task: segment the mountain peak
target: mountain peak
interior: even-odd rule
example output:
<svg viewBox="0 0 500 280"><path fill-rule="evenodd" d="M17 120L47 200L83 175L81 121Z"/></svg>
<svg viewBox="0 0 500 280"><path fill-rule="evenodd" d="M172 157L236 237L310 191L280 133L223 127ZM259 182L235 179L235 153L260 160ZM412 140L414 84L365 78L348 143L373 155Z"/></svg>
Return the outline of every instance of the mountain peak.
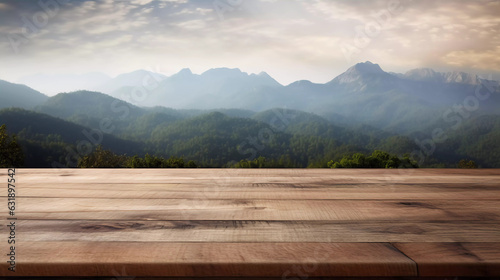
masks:
<svg viewBox="0 0 500 280"><path fill-rule="evenodd" d="M188 74L192 74L192 70L191 72L190 68L184 68L177 73L178 74L182 74L180 75Z"/></svg>
<svg viewBox="0 0 500 280"><path fill-rule="evenodd" d="M351 72L355 71L362 74L365 73L385 73L380 67L378 64L375 64L369 61L367 61L363 63L358 63L347 70L347 72L351 71Z"/></svg>
<svg viewBox="0 0 500 280"><path fill-rule="evenodd" d="M238 68L229 68L223 67L221 68L213 68L208 70L203 73L202 72L202 76L211 75L236 75L244 73Z"/></svg>
<svg viewBox="0 0 500 280"><path fill-rule="evenodd" d="M131 72L123 73L117 76L117 78L120 77L128 76L139 75L144 75L148 73L148 71L143 69L137 69L139 70L135 70Z"/></svg>
<svg viewBox="0 0 500 280"><path fill-rule="evenodd" d="M416 68L418 69L413 69L406 72L403 76L404 78L419 81L430 81L437 82L441 81L442 77L441 73L437 72L430 68Z"/></svg>
<svg viewBox="0 0 500 280"><path fill-rule="evenodd" d="M476 75L468 73L454 71L445 73L437 72L432 69L428 68L419 68L408 71L404 74L404 78L417 81L429 81L443 83L451 83L470 84L474 85L479 83L479 77Z"/></svg>
<svg viewBox="0 0 500 280"><path fill-rule="evenodd" d="M192 71L188 68L184 68L177 73L169 77L172 78L187 78L192 76L193 75Z"/></svg>
<svg viewBox="0 0 500 280"><path fill-rule="evenodd" d="M459 72L453 71L455 72L449 72L444 74L444 79L446 83L456 83L473 84L471 85L479 84L479 79L477 75L469 74L470 73Z"/></svg>
<svg viewBox="0 0 500 280"><path fill-rule="evenodd" d="M147 76L152 76L159 79L164 79L167 77L157 72L152 72L147 70L141 69L130 72L121 74L115 77L114 80L118 80L121 79L125 81L129 82L137 80L141 81Z"/></svg>
<svg viewBox="0 0 500 280"><path fill-rule="evenodd" d="M375 75L379 76L380 75L389 75L381 69L378 64L371 63L370 61L367 61L363 63L358 63L350 68L345 72L334 79L330 83L334 82L340 84L355 82L359 81L366 77Z"/></svg>
<svg viewBox="0 0 500 280"><path fill-rule="evenodd" d="M262 71L258 74L250 74L250 77L254 78L260 85L275 86L283 86L278 82L266 72Z"/></svg>
<svg viewBox="0 0 500 280"><path fill-rule="evenodd" d="M313 84L311 81L307 80L299 80L294 82L293 82L288 85L288 87L302 87L314 85Z"/></svg>

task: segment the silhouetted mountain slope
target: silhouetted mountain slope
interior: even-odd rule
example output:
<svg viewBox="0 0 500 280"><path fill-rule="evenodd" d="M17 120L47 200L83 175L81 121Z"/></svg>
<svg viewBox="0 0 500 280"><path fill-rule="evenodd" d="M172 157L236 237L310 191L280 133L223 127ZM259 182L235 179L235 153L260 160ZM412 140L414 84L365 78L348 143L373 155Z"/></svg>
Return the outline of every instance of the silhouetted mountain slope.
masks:
<svg viewBox="0 0 500 280"><path fill-rule="evenodd" d="M12 107L12 96L18 102L29 99L38 111L61 119L46 121L47 115L36 115L43 121L39 124L33 112L16 113L26 122L16 121L9 116L9 122L24 140L24 145L34 145L32 149L46 153L41 157L45 163L54 157L61 158L65 145L77 145L70 136L94 129L106 132L110 139L118 139L116 147L131 147L121 152L142 151L167 156L181 156L199 161L203 166L226 166L229 162L261 156L280 162L279 166L325 166L327 161L339 159L344 153L355 152L371 153L375 148L400 155L422 150L419 143L432 136L435 130L442 128L448 137L443 143L438 143L425 160L422 166L454 166L461 158L472 158L485 167L500 166L495 144L500 138L498 125L500 98L498 82L486 80L475 75L458 72L441 73L430 69L415 69L403 74L385 72L379 65L369 62L356 64L328 83L318 84L303 80L282 86L266 73L248 74L238 69L220 68L208 70L200 75L193 74L188 68L168 77L145 71L138 71L118 76L107 84L115 97L98 92L84 91L64 93L48 98L29 88L0 81L0 105ZM47 122L55 126L63 126L62 132L45 126ZM67 124L78 123L77 129ZM40 128L32 133L34 126ZM18 91L22 94L7 94Z"/></svg>
<svg viewBox="0 0 500 280"><path fill-rule="evenodd" d="M146 113L144 109L138 107L107 95L97 92L81 91L70 93L62 93L52 97L35 109L39 112L44 113L80 124L89 127L97 129L108 123L113 128L111 133L121 133L130 123Z"/></svg>
<svg viewBox="0 0 500 280"><path fill-rule="evenodd" d="M265 88L281 87L281 85L272 78L265 72L258 74L249 74L242 72L238 69L220 68L208 70L200 75L194 74L188 69L183 69L178 73L162 79L157 79L147 78L150 82L149 86L144 84L134 85L122 83L124 85L112 90L103 90L108 94L134 103L143 106L154 106L159 105L167 107L182 108L210 109L219 108L239 108L252 109L251 106L244 106L245 102L252 101L238 94L252 91L256 91ZM144 93L144 98L133 100L132 95L136 89ZM241 100L246 100L243 102L238 102ZM236 107L236 103L240 103Z"/></svg>
<svg viewBox="0 0 500 280"><path fill-rule="evenodd" d="M167 77L161 74L149 71L143 70L139 70L128 73L125 73L117 76L117 77L110 79L98 86L96 90L109 94L119 89L125 87L136 88L147 88L154 87L158 83L167 78ZM129 97L133 92L128 92ZM124 99L119 96L116 97Z"/></svg>
<svg viewBox="0 0 500 280"><path fill-rule="evenodd" d="M27 167L51 167L52 163L57 162L59 167L67 165L75 166L79 156L83 156L98 144L117 153L135 154L142 153L142 144L135 142L124 140L110 134L95 130L44 114L20 109L5 109L0 111L0 124L6 124L9 132L17 134L24 148L26 156L25 163Z"/></svg>
<svg viewBox="0 0 500 280"><path fill-rule="evenodd" d="M21 108L30 109L40 104L45 101L48 97L41 93L27 86L19 84L10 83L6 81L0 80L0 109L4 108L15 107Z"/></svg>
<svg viewBox="0 0 500 280"><path fill-rule="evenodd" d="M500 134L500 116L496 115L484 115L465 120L455 128L451 127L445 132L446 140L442 143L436 143L435 153L437 158L444 161L447 160L453 162L457 162L461 159L473 159L482 167L500 167Z"/></svg>
<svg viewBox="0 0 500 280"><path fill-rule="evenodd" d="M81 90L97 90L97 87L111 79L110 77L102 73L95 72L80 75L72 74L61 74L55 75L41 74L37 74L23 77L17 81L20 83L25 84L49 95L53 95L64 92L71 92Z"/></svg>

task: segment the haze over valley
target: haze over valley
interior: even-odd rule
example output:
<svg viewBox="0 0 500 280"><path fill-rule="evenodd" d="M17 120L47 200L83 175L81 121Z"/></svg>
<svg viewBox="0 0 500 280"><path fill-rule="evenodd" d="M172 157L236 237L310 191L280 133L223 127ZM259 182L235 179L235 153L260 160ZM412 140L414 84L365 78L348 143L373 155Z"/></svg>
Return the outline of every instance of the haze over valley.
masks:
<svg viewBox="0 0 500 280"><path fill-rule="evenodd" d="M91 148L100 145L118 154L139 155L152 154L167 157L183 157L205 167L229 167L242 160L252 160L263 157L285 167L327 167L328 162L356 152L368 154L375 150L383 150L398 155L408 154L423 167L455 167L460 159L472 159L482 167L499 167L499 149L494 144L500 135L499 94L499 83L465 72L440 73L428 68L410 70L405 73L387 73L377 64L368 61L354 65L327 83L317 84L303 79L283 86L265 72L250 75L238 69L216 68L197 75L186 68L171 76L140 70L93 82L75 82L82 90L60 93L50 97L28 86L2 81L0 121L18 135L28 154L27 166L75 166L80 158L89 152L77 145L91 143Z"/></svg>

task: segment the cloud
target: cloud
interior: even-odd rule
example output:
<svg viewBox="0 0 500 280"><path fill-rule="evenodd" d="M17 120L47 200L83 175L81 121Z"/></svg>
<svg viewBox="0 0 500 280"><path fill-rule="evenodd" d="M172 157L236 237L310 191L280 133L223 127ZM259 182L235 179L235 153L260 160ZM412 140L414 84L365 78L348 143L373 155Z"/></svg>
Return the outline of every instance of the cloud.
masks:
<svg viewBox="0 0 500 280"><path fill-rule="evenodd" d="M37 72L65 72L75 69L81 71L103 71L112 75L161 63L169 71L174 72L185 67L203 70L217 66L239 67L248 71L273 73L285 84L296 79L310 79L316 82L325 82L356 62L368 60L381 64L388 71L405 71L414 67L431 66L438 70L457 66L472 71L476 69L497 71L500 40L500 1L441 1L375 0L371 1L351 0L330 1L326 0L244 0L240 1L218 0L227 9L217 10L212 0L136 0L132 1L110 0L89 1L79 0L60 5L57 13L35 34L19 46L19 53L15 54L8 39L9 34L18 34L35 15L46 13L37 1L4 0L0 5L0 51L3 55L0 75L23 76L26 70ZM348 61L343 49L346 45L355 46L357 50Z"/></svg>
<svg viewBox="0 0 500 280"><path fill-rule="evenodd" d="M500 47L497 46L495 49L483 51L470 50L460 51L453 51L445 55L442 59L443 62L449 65L464 68L464 67L485 70L496 70L500 69Z"/></svg>
<svg viewBox="0 0 500 280"><path fill-rule="evenodd" d="M8 4L4 3L0 3L0 10L7 10L11 9L11 8Z"/></svg>

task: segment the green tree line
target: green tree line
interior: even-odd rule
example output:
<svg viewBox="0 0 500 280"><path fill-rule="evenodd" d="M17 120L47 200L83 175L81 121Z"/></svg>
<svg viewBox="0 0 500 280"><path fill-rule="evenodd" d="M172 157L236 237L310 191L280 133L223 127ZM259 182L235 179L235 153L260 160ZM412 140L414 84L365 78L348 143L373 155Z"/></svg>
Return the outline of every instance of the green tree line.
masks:
<svg viewBox="0 0 500 280"><path fill-rule="evenodd" d="M24 162L24 155L21 146L17 141L16 135L10 135L7 133L7 129L6 125L1 125L0 128L0 168L4 168L19 167L23 166Z"/></svg>
<svg viewBox="0 0 500 280"><path fill-rule="evenodd" d="M147 155L143 158L136 156L138 155L130 157L125 155L118 155L109 150L102 149L102 146L98 146L93 152L88 155L83 157L78 160L78 167L83 168L120 168L124 167L127 168L196 168L197 164L192 160L185 163L183 158L173 157L166 159L162 157Z"/></svg>
<svg viewBox="0 0 500 280"><path fill-rule="evenodd" d="M405 154L403 157L399 157L396 155L392 155L386 152L378 150L376 150L370 155L366 155L361 153L357 153L350 155L346 155L339 161L332 161L328 162L328 166L332 168L418 168L418 163L411 159L410 158L409 154Z"/></svg>

